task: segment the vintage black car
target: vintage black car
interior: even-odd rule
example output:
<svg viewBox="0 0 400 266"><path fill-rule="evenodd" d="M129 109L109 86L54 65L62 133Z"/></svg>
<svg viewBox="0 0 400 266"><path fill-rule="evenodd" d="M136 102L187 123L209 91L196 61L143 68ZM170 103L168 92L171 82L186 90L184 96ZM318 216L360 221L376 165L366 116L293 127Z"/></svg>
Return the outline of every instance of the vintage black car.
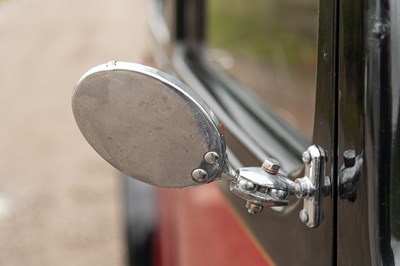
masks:
<svg viewBox="0 0 400 266"><path fill-rule="evenodd" d="M395 1L358 0L354 1L258 1L152 0L151 5L150 25L154 38L154 62L163 72L139 65L114 61L90 70L79 82L73 97L74 114L82 132L92 146L109 162L126 174L151 185L180 188L208 184L197 188L180 190L149 187L127 178L125 183L128 235L132 263L139 265L391 265L400 264L400 108L400 5Z"/></svg>

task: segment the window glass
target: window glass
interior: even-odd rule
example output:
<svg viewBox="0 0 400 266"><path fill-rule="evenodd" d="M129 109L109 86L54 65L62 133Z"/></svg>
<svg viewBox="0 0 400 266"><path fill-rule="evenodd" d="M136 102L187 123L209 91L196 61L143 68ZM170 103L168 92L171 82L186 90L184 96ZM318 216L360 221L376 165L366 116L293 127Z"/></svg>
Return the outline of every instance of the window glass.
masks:
<svg viewBox="0 0 400 266"><path fill-rule="evenodd" d="M281 117L303 133L307 138L311 139L314 109L316 66L317 24L317 1L313 0L207 0L207 21L206 32L209 58L237 80L273 109Z"/></svg>

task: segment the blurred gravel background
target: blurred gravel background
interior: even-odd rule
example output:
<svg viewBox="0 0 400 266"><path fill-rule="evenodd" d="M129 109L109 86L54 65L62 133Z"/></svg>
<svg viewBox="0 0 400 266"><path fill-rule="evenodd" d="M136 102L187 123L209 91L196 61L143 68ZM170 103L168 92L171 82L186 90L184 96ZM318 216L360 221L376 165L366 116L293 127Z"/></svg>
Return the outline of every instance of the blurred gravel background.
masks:
<svg viewBox="0 0 400 266"><path fill-rule="evenodd" d="M72 91L78 79L90 67L115 59L123 61L140 61L146 45L145 0L139 0L7 0L0 3L0 265L122 265L125 261L121 203L121 185L114 169L106 164L89 146L81 135L73 119L70 103Z"/></svg>

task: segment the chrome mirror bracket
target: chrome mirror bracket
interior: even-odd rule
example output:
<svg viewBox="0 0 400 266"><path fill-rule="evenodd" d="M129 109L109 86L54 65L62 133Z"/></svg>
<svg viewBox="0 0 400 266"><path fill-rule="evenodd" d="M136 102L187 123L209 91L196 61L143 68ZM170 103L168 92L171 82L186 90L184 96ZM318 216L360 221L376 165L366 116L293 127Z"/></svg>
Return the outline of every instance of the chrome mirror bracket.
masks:
<svg viewBox="0 0 400 266"><path fill-rule="evenodd" d="M300 212L299 216L301 221L306 225L311 228L317 227L321 221L321 208L320 210L321 197L327 194L330 190L330 178L325 176L325 166L327 159L326 151L317 145L312 145L304 152L302 157L305 167L305 177L298 178L293 181L279 172L280 166L279 162L273 159L269 158L265 160L261 167L252 167L240 168L236 171L230 186L230 190L236 195L246 200L246 207L250 214L259 214L263 209L263 207L272 207L288 205L289 200L289 196L294 195L300 199L303 199L303 208Z"/></svg>
<svg viewBox="0 0 400 266"><path fill-rule="evenodd" d="M301 221L310 228L316 228L321 222L322 217L321 208L321 198L330 194L331 186L330 177L325 175L325 167L328 159L326 151L317 145L311 145L303 154L302 159L305 166L305 176L301 178L297 178L295 181L295 195L299 198L303 198L303 208L300 212L299 216Z"/></svg>

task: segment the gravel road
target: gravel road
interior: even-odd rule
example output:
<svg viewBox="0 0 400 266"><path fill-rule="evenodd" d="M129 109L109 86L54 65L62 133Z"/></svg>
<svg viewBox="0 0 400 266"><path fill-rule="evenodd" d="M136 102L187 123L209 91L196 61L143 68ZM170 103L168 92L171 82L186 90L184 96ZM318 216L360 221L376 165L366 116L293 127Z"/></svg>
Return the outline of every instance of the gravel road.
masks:
<svg viewBox="0 0 400 266"><path fill-rule="evenodd" d="M104 162L89 146L81 135L73 119L70 104L71 93L77 81L84 72L91 67L114 59L138 62L144 54L146 43L145 0L8 0L0 3L0 197L0 265L122 265L125 259L124 253L121 211L121 184L114 169Z"/></svg>

